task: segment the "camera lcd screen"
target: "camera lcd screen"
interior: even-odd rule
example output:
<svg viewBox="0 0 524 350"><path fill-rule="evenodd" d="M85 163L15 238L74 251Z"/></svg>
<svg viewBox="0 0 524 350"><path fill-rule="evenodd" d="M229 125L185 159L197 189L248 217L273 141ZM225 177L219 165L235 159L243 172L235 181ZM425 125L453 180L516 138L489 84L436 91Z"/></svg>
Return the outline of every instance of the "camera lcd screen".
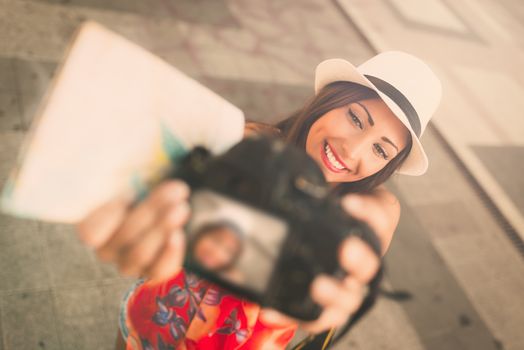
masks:
<svg viewBox="0 0 524 350"><path fill-rule="evenodd" d="M233 284L261 293L266 289L288 229L286 222L276 217L262 211L209 190L198 190L191 195L191 205L192 211L191 218L186 228L188 236L188 259L206 270Z"/></svg>

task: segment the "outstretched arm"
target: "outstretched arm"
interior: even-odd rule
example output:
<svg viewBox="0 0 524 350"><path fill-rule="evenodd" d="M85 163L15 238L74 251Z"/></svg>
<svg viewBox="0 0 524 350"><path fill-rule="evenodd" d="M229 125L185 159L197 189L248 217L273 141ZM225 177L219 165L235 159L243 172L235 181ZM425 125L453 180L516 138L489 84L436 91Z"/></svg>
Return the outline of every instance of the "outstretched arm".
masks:
<svg viewBox="0 0 524 350"><path fill-rule="evenodd" d="M385 186L381 185L368 194L355 194L347 195L345 199L346 207L351 214L358 219L365 221L373 221L373 228L380 240L382 248L382 256L386 253L392 239L400 217L400 203L394 194L388 190Z"/></svg>

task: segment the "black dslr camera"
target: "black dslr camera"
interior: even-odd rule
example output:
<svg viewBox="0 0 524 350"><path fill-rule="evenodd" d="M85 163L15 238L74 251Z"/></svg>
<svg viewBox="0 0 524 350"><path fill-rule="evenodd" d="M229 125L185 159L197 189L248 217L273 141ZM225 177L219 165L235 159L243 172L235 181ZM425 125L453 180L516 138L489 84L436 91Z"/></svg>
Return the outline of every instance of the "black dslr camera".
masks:
<svg viewBox="0 0 524 350"><path fill-rule="evenodd" d="M361 237L379 254L379 244L375 235L365 224L350 217L340 206L336 196L332 195L320 168L304 151L275 139L263 138L250 138L241 142L222 155L214 157L204 148L197 147L180 161L170 177L179 178L188 183L192 190L190 201L192 213L186 228L188 239L185 268L192 271L234 293L264 306L276 309L290 316L303 320L315 320L320 314L321 308L310 299L310 283L320 273L343 277L346 273L339 267L337 254L341 243L349 234Z"/></svg>

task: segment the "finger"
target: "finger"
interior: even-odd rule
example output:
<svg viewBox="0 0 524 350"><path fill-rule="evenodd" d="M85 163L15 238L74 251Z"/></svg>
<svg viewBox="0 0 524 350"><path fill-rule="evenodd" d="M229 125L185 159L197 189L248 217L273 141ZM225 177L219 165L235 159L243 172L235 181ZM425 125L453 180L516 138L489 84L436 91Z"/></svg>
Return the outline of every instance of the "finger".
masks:
<svg viewBox="0 0 524 350"><path fill-rule="evenodd" d="M319 333L323 331L343 325L349 318L350 315L348 313L334 307L330 307L323 310L321 314L317 320L311 322L301 323L300 326L305 331L313 333Z"/></svg>
<svg viewBox="0 0 524 350"><path fill-rule="evenodd" d="M165 246L161 252L157 260L146 269L145 276L146 276L155 281L162 281L176 275L181 270L183 263L186 243L184 231L175 231L169 235L169 236Z"/></svg>
<svg viewBox="0 0 524 350"><path fill-rule="evenodd" d="M345 239L340 248L339 253L339 260L342 267L352 276L362 283L367 284L374 277L378 270L380 263L379 259L373 251L371 247L365 243L360 239L356 237L350 237Z"/></svg>
<svg viewBox="0 0 524 350"><path fill-rule="evenodd" d="M371 196L360 194L349 194L344 197L341 202L344 209L352 216L356 219L364 222L375 232L381 232L389 226L390 222L387 215L385 215L383 208L376 199Z"/></svg>
<svg viewBox="0 0 524 350"><path fill-rule="evenodd" d="M124 195L114 199L104 204L97 208L88 215L80 222L76 226L79 238L83 243L96 249L97 248L105 244L111 237L111 236L120 225L124 219L126 213L131 200L129 197Z"/></svg>
<svg viewBox="0 0 524 350"><path fill-rule="evenodd" d="M323 275L317 277L313 282L311 288L311 296L314 301L325 308L333 307L350 314L357 310L362 301L364 286L354 278L346 278L343 282L330 277Z"/></svg>
<svg viewBox="0 0 524 350"><path fill-rule="evenodd" d="M189 194L189 188L184 182L174 180L164 183L154 190L149 197L130 212L126 219L113 235L97 252L100 259L106 261L114 261L122 247L128 245L135 240L153 224L165 207L185 201Z"/></svg>
<svg viewBox="0 0 524 350"><path fill-rule="evenodd" d="M175 229L179 229L187 219L189 215L189 206L186 202L171 207L162 214L155 226L147 230L136 240L129 246L123 247L122 251L118 258L119 269L122 274L132 276L140 275L148 266L153 264L162 247L164 246L171 232Z"/></svg>

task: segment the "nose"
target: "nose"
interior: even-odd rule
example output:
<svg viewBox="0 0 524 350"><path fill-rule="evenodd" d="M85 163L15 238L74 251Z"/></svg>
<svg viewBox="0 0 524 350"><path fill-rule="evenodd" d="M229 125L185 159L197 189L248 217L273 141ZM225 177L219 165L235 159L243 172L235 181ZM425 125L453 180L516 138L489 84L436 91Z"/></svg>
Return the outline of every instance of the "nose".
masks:
<svg viewBox="0 0 524 350"><path fill-rule="evenodd" d="M350 139L343 143L342 148L343 152L342 157L343 155L343 160L350 170L354 173L358 173L361 163L365 146L365 140L360 138L356 137Z"/></svg>

